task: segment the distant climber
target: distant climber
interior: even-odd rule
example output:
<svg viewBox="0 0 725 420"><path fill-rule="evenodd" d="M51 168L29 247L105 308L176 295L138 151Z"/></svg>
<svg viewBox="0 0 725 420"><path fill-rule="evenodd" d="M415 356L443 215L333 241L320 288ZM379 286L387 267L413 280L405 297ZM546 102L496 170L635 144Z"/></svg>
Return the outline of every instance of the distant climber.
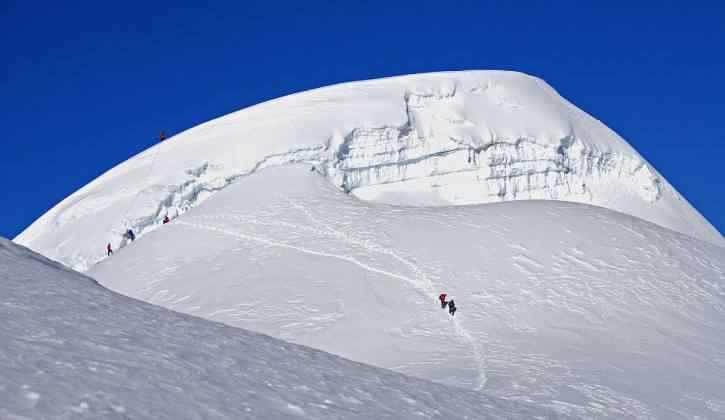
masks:
<svg viewBox="0 0 725 420"><path fill-rule="evenodd" d="M165 132L166 131L162 130L159 135L160 141L166 140L165 139Z"/></svg>
<svg viewBox="0 0 725 420"><path fill-rule="evenodd" d="M165 215L164 219L163 220L163 224L165 224L171 221L169 217L167 216L169 215Z"/></svg>
<svg viewBox="0 0 725 420"><path fill-rule="evenodd" d="M314 172L316 169L314 165L313 164L310 170L310 172Z"/></svg>
<svg viewBox="0 0 725 420"><path fill-rule="evenodd" d="M452 316L454 315L457 308L456 307L453 299L451 299L448 303L449 310L449 314Z"/></svg>
<svg viewBox="0 0 725 420"><path fill-rule="evenodd" d="M132 229L128 229L126 233L126 236L133 242L135 239L135 235Z"/></svg>
<svg viewBox="0 0 725 420"><path fill-rule="evenodd" d="M109 255L113 254L113 251L110 243L108 243L107 246L107 256L111 256Z"/></svg>
<svg viewBox="0 0 725 420"><path fill-rule="evenodd" d="M447 303L445 299L446 299L446 293L442 293L439 297L439 299L441 303L441 308L443 309L446 307Z"/></svg>

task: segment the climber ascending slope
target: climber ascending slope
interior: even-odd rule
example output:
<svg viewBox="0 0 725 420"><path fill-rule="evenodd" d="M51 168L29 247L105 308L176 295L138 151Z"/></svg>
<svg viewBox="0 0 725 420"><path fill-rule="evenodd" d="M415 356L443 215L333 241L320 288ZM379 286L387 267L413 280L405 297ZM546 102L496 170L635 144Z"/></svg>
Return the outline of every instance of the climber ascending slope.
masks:
<svg viewBox="0 0 725 420"><path fill-rule="evenodd" d="M109 255L113 254L112 248L110 243L108 243L107 246L107 256L111 256Z"/></svg>
<svg viewBox="0 0 725 420"><path fill-rule="evenodd" d="M135 235L131 228L126 231L126 234L127 238L131 240L132 243L135 239Z"/></svg>
<svg viewBox="0 0 725 420"><path fill-rule="evenodd" d="M165 224L169 222L170 222L170 218L167 216L169 215L165 215L164 219L163 220L163 224Z"/></svg>
<svg viewBox="0 0 725 420"><path fill-rule="evenodd" d="M165 132L166 131L162 130L159 135L159 137L160 141L166 140L165 139Z"/></svg>
<svg viewBox="0 0 725 420"><path fill-rule="evenodd" d="M446 307L447 303L445 299L446 299L446 293L441 293L443 294L439 295L439 299L441 303L441 308L443 309Z"/></svg>
<svg viewBox="0 0 725 420"><path fill-rule="evenodd" d="M452 316L454 315L457 308L456 307L453 299L451 299L448 303L449 310L449 314Z"/></svg>

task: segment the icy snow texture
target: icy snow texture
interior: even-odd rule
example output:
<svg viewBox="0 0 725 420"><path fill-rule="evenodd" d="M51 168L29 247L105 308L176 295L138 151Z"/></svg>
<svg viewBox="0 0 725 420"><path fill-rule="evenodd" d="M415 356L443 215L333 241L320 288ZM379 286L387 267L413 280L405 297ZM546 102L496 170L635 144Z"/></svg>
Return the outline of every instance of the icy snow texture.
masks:
<svg viewBox="0 0 725 420"><path fill-rule="evenodd" d="M562 98L540 79L514 72L472 71L415 75L337 85L285 97L248 108L188 130L127 160L65 199L17 237L16 241L83 272L104 257L107 241L117 248L123 246L124 221L140 237L159 226L164 215L180 215L241 177L267 167L296 162L314 163L337 187L366 200L401 205L431 206L483 203L527 199L552 199L588 203L624 212L721 246L725 245L724 238L618 135Z"/></svg>
<svg viewBox="0 0 725 420"><path fill-rule="evenodd" d="M472 206L425 208L397 207L363 202L337 191L325 178L304 167L269 168L237 182L179 218L125 248L89 272L104 285L122 293L169 308L256 331L404 373L545 406L558 413L590 418L725 418L725 250L628 215L589 205L550 201L521 201ZM438 306L437 295L445 291L458 303L459 311L452 318Z"/></svg>
<svg viewBox="0 0 725 420"><path fill-rule="evenodd" d="M553 413L542 408L432 383L343 359L320 351L279 341L263 335L180 314L134 300L106 290L90 279L0 237L0 419L78 418L185 419L377 418L382 419L420 418L453 418L457 419L553 417Z"/></svg>

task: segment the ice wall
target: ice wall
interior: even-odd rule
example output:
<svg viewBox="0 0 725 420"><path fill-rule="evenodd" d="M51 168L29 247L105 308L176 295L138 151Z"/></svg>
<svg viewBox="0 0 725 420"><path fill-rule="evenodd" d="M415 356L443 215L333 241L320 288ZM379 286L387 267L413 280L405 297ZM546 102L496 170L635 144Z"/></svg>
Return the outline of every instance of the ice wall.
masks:
<svg viewBox="0 0 725 420"><path fill-rule="evenodd" d="M425 95L410 93L404 95L408 120L401 126L363 127L353 129L323 163L327 173L336 185L363 198L395 204L415 205L417 201L408 194L384 194L388 191L401 193L405 190L416 192L422 205L431 202L429 195L434 195L438 202L455 205L523 199L560 199L574 201L604 203L608 197L594 196L591 186L604 182L611 185L619 184L635 193L645 203L655 203L661 196L659 180L642 159L612 152L588 148L572 134L556 139L528 137L504 138L488 133L487 139L481 139L481 130L465 130L479 126L460 116L456 109L457 93Z"/></svg>

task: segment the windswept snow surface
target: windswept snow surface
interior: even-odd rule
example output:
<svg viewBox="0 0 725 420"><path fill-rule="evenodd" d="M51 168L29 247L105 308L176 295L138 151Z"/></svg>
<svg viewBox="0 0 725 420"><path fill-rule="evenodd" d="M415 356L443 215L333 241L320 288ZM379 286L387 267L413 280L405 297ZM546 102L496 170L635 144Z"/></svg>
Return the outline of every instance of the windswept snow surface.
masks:
<svg viewBox="0 0 725 420"><path fill-rule="evenodd" d="M724 247L725 239L660 176L650 165L617 134L558 95L542 80L519 73L496 70L423 74L343 84L292 95L251 107L190 129L129 159L65 199L14 240L80 271L87 271L104 256L107 241L117 248L124 245L125 222L140 237L159 226L164 215L180 215L238 179L266 167L296 162L315 163L334 185L367 201L402 205L431 206L484 203L526 199L549 199L588 203L620 211Z"/></svg>
<svg viewBox="0 0 725 420"><path fill-rule="evenodd" d="M350 361L316 350L275 340L267 336L176 313L110 292L90 279L0 237L0 419L120 418L129 419L202 419L375 418L384 419L419 418L501 418L505 419L554 417L553 413L544 409L464 390L452 388Z"/></svg>
<svg viewBox="0 0 725 420"><path fill-rule="evenodd" d="M725 418L725 250L634 217L595 206L555 201L519 201L484 205L428 208L402 207L363 202L336 190L325 177L300 166L270 168L241 180L175 220L120 251L89 272L103 284L124 294L180 311L245 328L407 374L548 407L559 414L595 418ZM439 307L436 296L443 291L456 300L460 309L453 318Z"/></svg>

